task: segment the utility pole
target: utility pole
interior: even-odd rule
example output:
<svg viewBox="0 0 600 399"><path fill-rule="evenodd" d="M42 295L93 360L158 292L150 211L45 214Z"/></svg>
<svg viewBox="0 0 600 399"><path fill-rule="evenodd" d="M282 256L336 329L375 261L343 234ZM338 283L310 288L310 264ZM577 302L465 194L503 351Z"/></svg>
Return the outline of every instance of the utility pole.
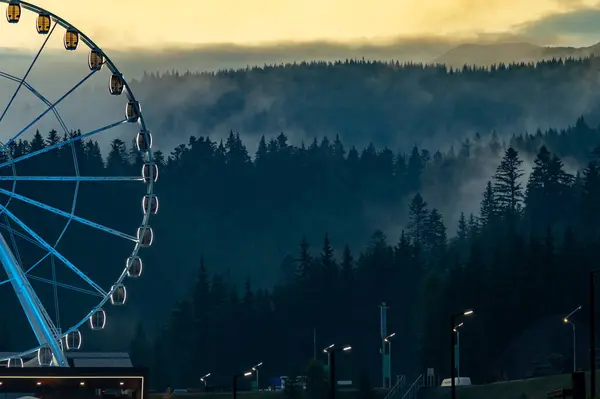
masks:
<svg viewBox="0 0 600 399"><path fill-rule="evenodd" d="M317 348L316 331L316 327L313 327L313 360L316 360L317 356Z"/></svg>
<svg viewBox="0 0 600 399"><path fill-rule="evenodd" d="M382 372L383 388L391 388L391 374L390 355L387 343L384 339L388 336L387 331L387 310L389 308L384 301L379 305L380 311L380 325L381 339L382 347L381 345L382 363Z"/></svg>

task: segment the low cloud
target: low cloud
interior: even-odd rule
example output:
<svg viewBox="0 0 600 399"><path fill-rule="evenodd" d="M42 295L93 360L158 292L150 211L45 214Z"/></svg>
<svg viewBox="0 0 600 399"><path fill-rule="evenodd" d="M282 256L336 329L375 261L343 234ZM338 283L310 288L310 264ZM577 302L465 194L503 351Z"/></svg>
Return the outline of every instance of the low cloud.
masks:
<svg viewBox="0 0 600 399"><path fill-rule="evenodd" d="M600 8L582 8L567 12L550 15L539 20L525 23L516 27L519 32L525 37L531 38L532 41L549 40L553 43L580 45L585 42L589 44L598 42L600 37Z"/></svg>

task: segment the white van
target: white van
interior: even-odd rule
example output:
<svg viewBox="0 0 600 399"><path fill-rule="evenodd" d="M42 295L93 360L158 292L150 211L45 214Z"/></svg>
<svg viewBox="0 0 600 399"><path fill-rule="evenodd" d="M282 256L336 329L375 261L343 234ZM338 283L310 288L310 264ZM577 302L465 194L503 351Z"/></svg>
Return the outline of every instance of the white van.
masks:
<svg viewBox="0 0 600 399"><path fill-rule="evenodd" d="M468 386L472 385L469 377L455 377L455 386ZM442 380L441 387L451 387L451 378L447 378L447 379Z"/></svg>

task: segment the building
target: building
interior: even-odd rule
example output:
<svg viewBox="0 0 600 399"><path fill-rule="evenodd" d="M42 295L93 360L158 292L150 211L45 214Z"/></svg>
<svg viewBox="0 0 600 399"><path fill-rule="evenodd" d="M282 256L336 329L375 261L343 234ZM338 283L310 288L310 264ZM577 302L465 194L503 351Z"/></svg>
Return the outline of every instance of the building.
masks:
<svg viewBox="0 0 600 399"><path fill-rule="evenodd" d="M67 352L66 355L71 367L80 368L129 368L133 367L128 353L124 352ZM36 355L30 359L23 359L24 367L40 367ZM13 353L4 353L0 352L0 357L8 357ZM6 367L6 363L0 366Z"/></svg>

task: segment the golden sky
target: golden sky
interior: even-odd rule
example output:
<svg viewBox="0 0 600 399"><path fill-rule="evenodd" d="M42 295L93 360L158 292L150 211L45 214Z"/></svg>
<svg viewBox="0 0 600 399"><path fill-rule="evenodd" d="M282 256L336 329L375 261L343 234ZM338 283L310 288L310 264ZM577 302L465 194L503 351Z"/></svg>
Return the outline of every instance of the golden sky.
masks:
<svg viewBox="0 0 600 399"><path fill-rule="evenodd" d="M149 48L174 43L182 45L218 43L257 44L267 42L302 42L318 40L337 41L365 41L382 40L398 37L413 37L442 35L467 38L476 33L510 33L519 25L553 14L570 11L597 2L589 0L328 0L99 0L40 0L32 2L59 15L86 33L103 48L115 48L124 46ZM40 38L35 32L33 19L25 15L21 24L30 24L32 30L30 34L7 35L1 31L14 28L4 23L0 25L0 46L23 47L34 47L40 43ZM52 47L60 45L59 41L52 41Z"/></svg>

